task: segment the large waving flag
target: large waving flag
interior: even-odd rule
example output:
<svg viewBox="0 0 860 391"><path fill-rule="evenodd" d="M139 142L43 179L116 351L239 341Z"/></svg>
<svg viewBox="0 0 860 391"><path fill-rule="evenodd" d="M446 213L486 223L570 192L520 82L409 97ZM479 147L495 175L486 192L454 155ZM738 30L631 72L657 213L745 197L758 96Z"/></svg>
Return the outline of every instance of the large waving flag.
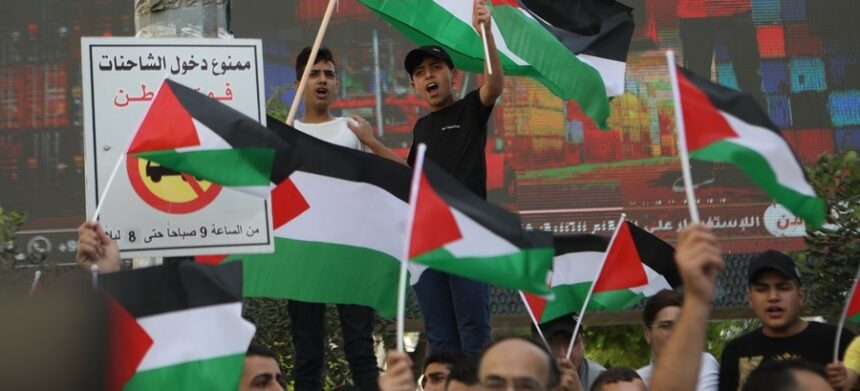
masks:
<svg viewBox="0 0 860 391"><path fill-rule="evenodd" d="M245 355L255 331L254 325L242 318L241 286L242 282L242 270L239 264L212 266L180 262L150 268L106 274L100 278L99 286L112 296L109 307L110 331L109 339L108 382L110 390L150 390L199 389L232 391L238 388Z"/></svg>
<svg viewBox="0 0 860 391"><path fill-rule="evenodd" d="M611 248L607 251L608 240L595 235L579 235L555 237L556 252L550 284L555 300L550 301L533 295L525 294L526 302L536 321L542 323L573 312L580 312L594 277L603 265L587 310L619 311L630 307L663 289L672 289L680 286L680 278L674 262L674 250L669 244L626 221L620 228Z"/></svg>
<svg viewBox="0 0 860 391"><path fill-rule="evenodd" d="M600 74L604 82L608 96L622 95L625 85L626 61L630 44L635 27L631 8L612 0L519 0L519 6L531 13L538 21L582 61L596 69Z"/></svg>
<svg viewBox="0 0 860 391"><path fill-rule="evenodd" d="M552 262L553 251L551 234L543 232L525 232L517 215L484 201L463 186L430 161L424 160L419 183L409 251L410 261L441 271L503 287L545 295L550 293L546 281Z"/></svg>
<svg viewBox="0 0 860 391"><path fill-rule="evenodd" d="M781 204L815 228L820 227L825 217L825 204L807 181L803 168L794 155L789 145L781 135L778 128L750 96L742 92L715 84L699 77L682 68L676 68L687 146L691 157L708 161L733 163L743 171L767 193Z"/></svg>
<svg viewBox="0 0 860 391"><path fill-rule="evenodd" d="M581 60L534 17L513 0L494 0L492 29L505 73L511 75L527 76L537 80L562 99L576 101L586 115L604 130L609 113L608 96L600 71ZM472 12L472 2L467 0L358 0L418 45L440 45L448 51L456 67L467 71L482 72L484 65L483 45L480 37L471 26Z"/></svg>

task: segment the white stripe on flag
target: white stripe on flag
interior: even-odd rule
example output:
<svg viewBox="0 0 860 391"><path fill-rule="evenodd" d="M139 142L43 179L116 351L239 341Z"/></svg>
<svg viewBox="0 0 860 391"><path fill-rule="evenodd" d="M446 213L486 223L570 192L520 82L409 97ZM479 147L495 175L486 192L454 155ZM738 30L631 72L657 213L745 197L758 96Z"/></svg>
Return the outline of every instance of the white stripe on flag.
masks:
<svg viewBox="0 0 860 391"><path fill-rule="evenodd" d="M793 155L791 148L785 140L771 130L750 124L721 110L718 112L723 115L731 127L738 133L739 137L725 140L751 149L759 153L767 162L776 175L777 180L781 185L792 189L807 196L816 197L815 192L806 180L802 168Z"/></svg>
<svg viewBox="0 0 860 391"><path fill-rule="evenodd" d="M605 252L593 251L586 251L563 254L555 257L553 264L552 279L550 285L552 287L564 285L571 285L584 282L590 282L596 274L605 256Z"/></svg>
<svg viewBox="0 0 860 391"><path fill-rule="evenodd" d="M170 366L188 362L208 359L242 353L246 352L255 332L255 326L242 318L242 302L236 302L177 311L139 318L136 320L153 340L153 344L138 368L138 372Z"/></svg>
<svg viewBox="0 0 860 391"><path fill-rule="evenodd" d="M616 96L624 94L625 82L626 63L624 62L583 54L578 54L576 58L597 70L604 82L606 89L607 96Z"/></svg>
<svg viewBox="0 0 860 391"><path fill-rule="evenodd" d="M520 249L514 245L473 220L461 212L454 208L448 207L453 215L462 235L461 239L445 245L444 248L457 258L472 257L487 257L498 256L517 252Z"/></svg>
<svg viewBox="0 0 860 391"><path fill-rule="evenodd" d="M202 123L192 117L192 121L195 127L200 144L196 146L179 148L175 149L179 152L183 152L203 150L212 150L229 149L234 148L222 138L222 137Z"/></svg>

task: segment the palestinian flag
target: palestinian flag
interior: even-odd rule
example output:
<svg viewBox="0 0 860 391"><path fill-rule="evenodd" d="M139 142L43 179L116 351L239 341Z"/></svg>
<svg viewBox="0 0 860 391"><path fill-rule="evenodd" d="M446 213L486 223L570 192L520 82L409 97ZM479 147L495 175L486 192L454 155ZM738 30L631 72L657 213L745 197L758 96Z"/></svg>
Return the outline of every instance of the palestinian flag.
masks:
<svg viewBox="0 0 860 391"><path fill-rule="evenodd" d="M565 100L575 100L585 114L601 128L606 129L609 112L608 98L604 82L598 70L582 61L529 13L512 0L494 0L492 31L505 73L509 75L527 76L539 81L556 95ZM484 72L484 59L483 44L479 34L472 27L472 2L463 0L358 0L418 45L440 45L448 51L456 67L471 72Z"/></svg>
<svg viewBox="0 0 860 391"><path fill-rule="evenodd" d="M463 186L430 161L424 160L422 169L417 162L419 178L409 251L409 257L412 262L455 275L503 287L522 290L543 295L550 293L546 283L549 270L552 265L552 243L550 234L542 232L525 232L517 215L484 201Z"/></svg>
<svg viewBox="0 0 860 391"><path fill-rule="evenodd" d="M663 289L671 289L680 286L680 278L674 262L674 249L664 241L626 221L619 229L607 252L608 240L595 235L575 235L555 238L556 253L550 283L555 300L550 301L531 295L525 294L526 303L537 321L543 323L573 312L580 312L595 275L601 271L587 310L619 311L630 307Z"/></svg>
<svg viewBox="0 0 860 391"><path fill-rule="evenodd" d="M793 154L789 145L780 134L779 130L750 96L742 92L715 84L699 77L682 68L678 68L677 76L687 145L691 157L714 162L728 162L736 165L774 199L815 228L820 227L825 217L825 203L817 195L806 179L803 168Z"/></svg>
<svg viewBox="0 0 860 391"><path fill-rule="evenodd" d="M303 133L272 118L267 119L268 129L237 111L189 88L168 80L157 96L130 150L154 150L158 152L138 154L143 158L154 159L163 166L223 185L270 187L275 244L275 253L265 254L198 257L198 262L217 263L241 260L244 266L243 297L287 298L310 302L367 305L389 318L396 313L396 296L408 205L409 169L371 154L330 144ZM181 147L206 138L218 141L196 145L218 145L214 148ZM182 135L182 129L193 129L178 140L172 140L173 135ZM252 162L236 162L243 156L252 158ZM184 116L192 118L184 121L167 119ZM154 124L146 128L147 121Z"/></svg>
<svg viewBox="0 0 860 391"><path fill-rule="evenodd" d="M596 69L600 74L604 82L608 96L617 96L623 94L625 85L626 60L635 26L632 14L632 8L612 0L573 0L567 1L545 0L519 0L520 6L526 10L572 52L577 54L578 59Z"/></svg>
<svg viewBox="0 0 860 391"><path fill-rule="evenodd" d="M184 176L193 175L200 178L265 198L269 195L275 148L283 144L274 134L261 132L256 138L251 139L246 136L249 128L261 128L259 123L233 110L209 110L214 100L167 78L160 87L150 107L130 143L127 153L179 172ZM197 184L189 179L188 184Z"/></svg>
<svg viewBox="0 0 860 391"><path fill-rule="evenodd" d="M241 288L242 270L239 264L216 266L201 265L190 262L180 262L150 268L106 274L99 279L100 288L109 293L109 331L108 390L139 390L198 389L234 391L238 388L245 355L255 331L254 325L242 318Z"/></svg>

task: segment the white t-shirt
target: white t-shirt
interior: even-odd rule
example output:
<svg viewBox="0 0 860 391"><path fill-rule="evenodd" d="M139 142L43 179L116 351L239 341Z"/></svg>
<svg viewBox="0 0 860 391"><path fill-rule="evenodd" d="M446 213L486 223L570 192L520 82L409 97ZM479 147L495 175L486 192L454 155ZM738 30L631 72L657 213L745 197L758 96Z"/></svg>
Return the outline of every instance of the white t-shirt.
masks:
<svg viewBox="0 0 860 391"><path fill-rule="evenodd" d="M703 354L696 390L699 391L714 391L718 390L719 384L719 362L709 353L705 352ZM637 372L647 386L650 386L650 380L653 370L653 364L638 369Z"/></svg>
<svg viewBox="0 0 860 391"><path fill-rule="evenodd" d="M337 117L332 120L321 123L305 123L299 120L294 120L294 127L303 132L324 141L349 148L360 150L364 150L363 145L355 134L348 128L347 123L355 121L351 119L343 117Z"/></svg>

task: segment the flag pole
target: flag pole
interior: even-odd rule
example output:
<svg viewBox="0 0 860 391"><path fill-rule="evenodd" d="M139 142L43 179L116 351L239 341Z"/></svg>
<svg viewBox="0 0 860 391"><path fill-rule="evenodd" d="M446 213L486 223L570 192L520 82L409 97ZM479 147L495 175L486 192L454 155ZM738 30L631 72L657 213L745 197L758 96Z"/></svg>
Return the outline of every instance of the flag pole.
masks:
<svg viewBox="0 0 860 391"><path fill-rule="evenodd" d="M674 52L671 50L666 51L667 64L672 86L679 152L679 157L681 161L682 174L690 217L693 224L698 224L700 219L695 197L690 166L688 149L686 140L686 136L680 92L677 75L677 68L675 63Z"/></svg>
<svg viewBox="0 0 860 391"><path fill-rule="evenodd" d="M576 338L581 327L582 321L588 305L592 296L594 288L596 285L604 267L611 248L618 234L626 220L626 213L621 213L618 223L607 247L607 250L600 265L593 278L579 314L579 318L576 322L574 330L566 354L566 358L569 359L572 353Z"/></svg>
<svg viewBox="0 0 860 391"><path fill-rule="evenodd" d="M485 58L485 62L487 69L488 74L491 75L493 74L492 66L490 58L486 34L485 24L480 22L480 31L482 39Z"/></svg>
<svg viewBox="0 0 860 391"><path fill-rule="evenodd" d="M552 354L552 349L550 345L544 335L540 327L540 325L535 316L527 300L523 291L519 290L519 294L532 321L536 329L538 334L543 342L547 348L549 353Z"/></svg>
<svg viewBox="0 0 860 391"><path fill-rule="evenodd" d="M37 288L41 278L41 271L37 270L36 272L35 270L34 276L29 292L29 296L33 296Z"/></svg>
<svg viewBox="0 0 860 391"><path fill-rule="evenodd" d="M98 279L99 267L97 264L93 264L90 269L91 273L92 286L94 290L98 288Z"/></svg>
<svg viewBox="0 0 860 391"><path fill-rule="evenodd" d="M838 324L834 347L833 361L838 363L839 359L839 347L841 343L841 338L844 327L846 321L848 309L856 291L857 285L860 278L860 269L859 267L856 274L850 291L847 297L847 301L844 307Z"/></svg>
<svg viewBox="0 0 860 391"><path fill-rule="evenodd" d="M322 20L310 53L309 58L302 75L288 114L286 123L290 126L293 126L294 121L299 104L302 98L303 94L311 69L316 62L317 54L326 31L337 0L329 0L325 13Z"/></svg>
<svg viewBox="0 0 860 391"><path fill-rule="evenodd" d="M400 272L398 288L396 343L397 351L404 352L404 334L406 285L408 265L410 258L410 248L413 229L414 218L417 205L417 198L420 181L423 171L423 165L426 149L426 145L421 142L418 146L410 189L409 202L409 209L407 220L406 234L404 238L403 255Z"/></svg>

